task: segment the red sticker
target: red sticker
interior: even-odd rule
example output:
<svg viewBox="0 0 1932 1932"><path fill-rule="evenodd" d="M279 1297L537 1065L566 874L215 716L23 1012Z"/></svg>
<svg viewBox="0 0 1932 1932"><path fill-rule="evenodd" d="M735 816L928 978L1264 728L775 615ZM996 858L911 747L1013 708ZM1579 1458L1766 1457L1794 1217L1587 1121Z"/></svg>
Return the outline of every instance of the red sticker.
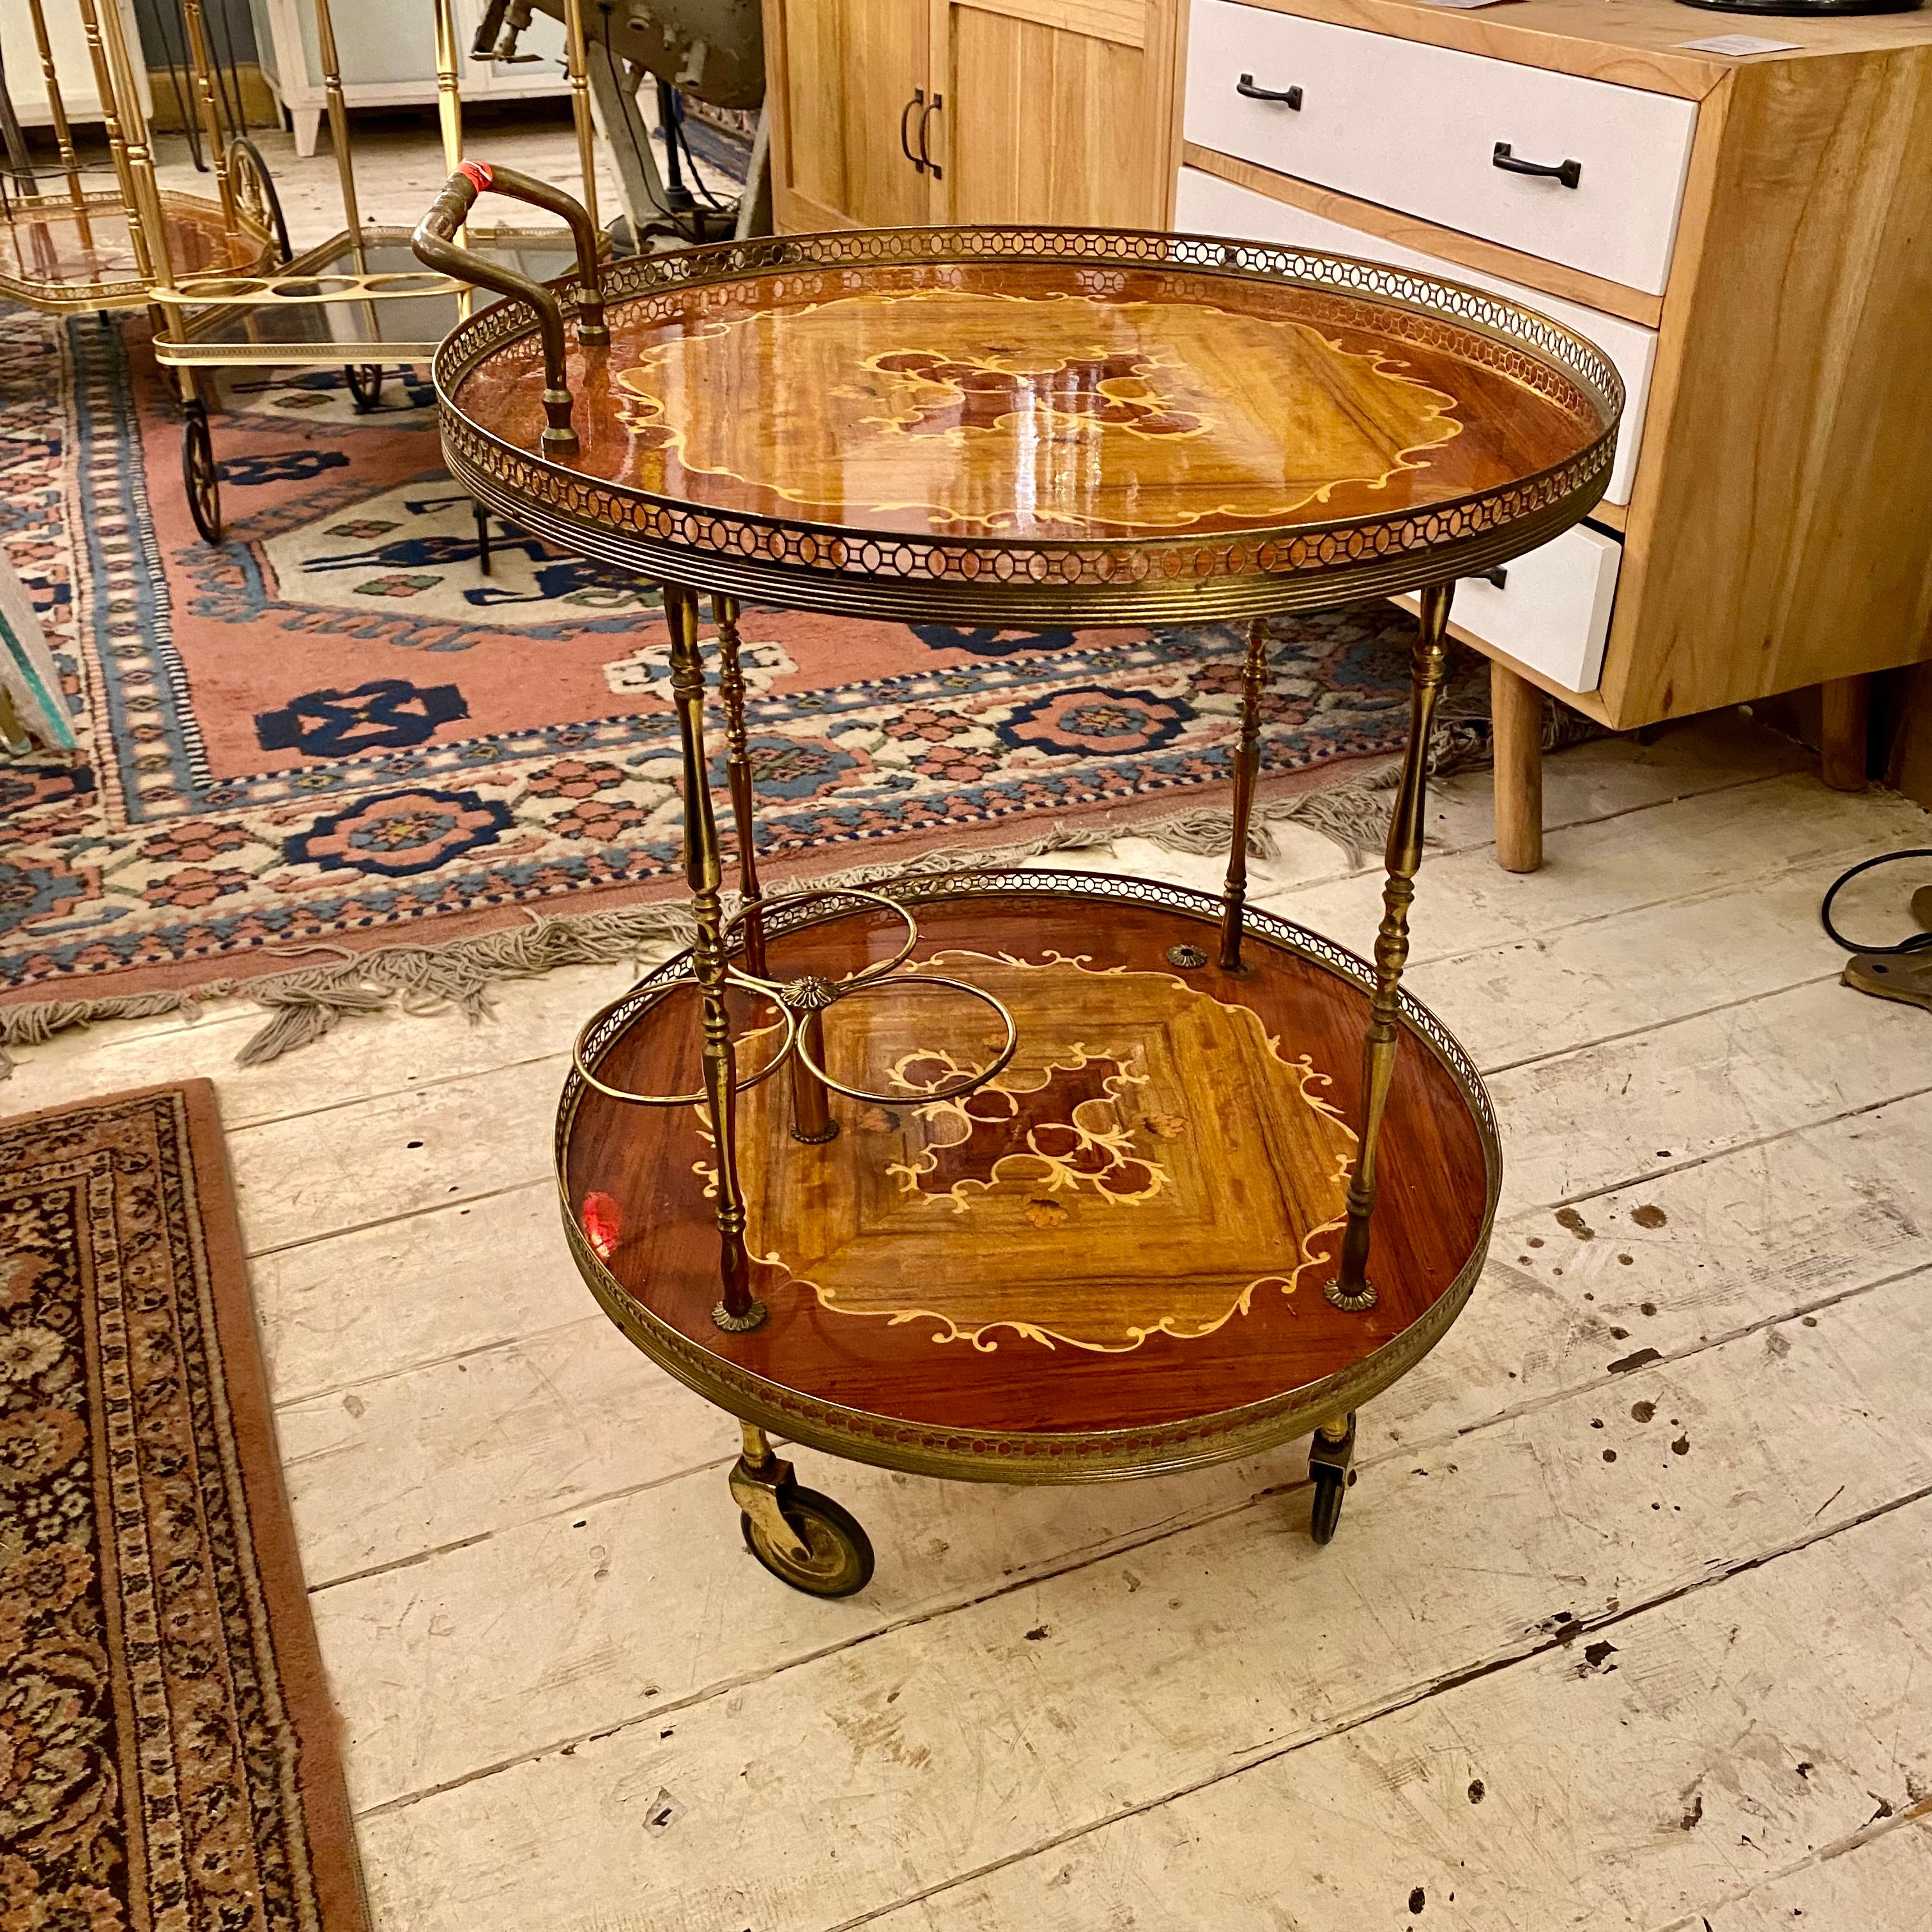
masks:
<svg viewBox="0 0 1932 1932"><path fill-rule="evenodd" d="M493 184L493 171L488 164L466 160L459 164L457 171L467 178L478 193L488 190Z"/></svg>
<svg viewBox="0 0 1932 1932"><path fill-rule="evenodd" d="M622 1213L616 1200L606 1192L591 1192L584 1197L580 1210L580 1218L585 1235L599 1258L608 1262L619 1244Z"/></svg>

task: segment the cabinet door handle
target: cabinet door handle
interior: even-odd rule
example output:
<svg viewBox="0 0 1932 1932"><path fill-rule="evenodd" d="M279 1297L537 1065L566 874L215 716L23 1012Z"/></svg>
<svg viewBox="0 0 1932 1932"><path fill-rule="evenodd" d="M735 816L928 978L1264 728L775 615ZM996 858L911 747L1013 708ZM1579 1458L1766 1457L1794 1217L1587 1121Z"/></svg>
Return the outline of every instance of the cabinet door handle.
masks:
<svg viewBox="0 0 1932 1932"><path fill-rule="evenodd" d="M942 94L935 92L922 112L918 133L920 159L935 181L944 180L942 166L931 158L928 142L928 127L932 116L943 107L944 100Z"/></svg>
<svg viewBox="0 0 1932 1932"><path fill-rule="evenodd" d="M916 172L924 175L926 164L912 152L908 140L908 122L914 109L923 107L925 98L923 88L915 90L911 98L902 110L899 131L899 138L904 157L913 164Z"/></svg>
<svg viewBox="0 0 1932 1932"><path fill-rule="evenodd" d="M1303 89L1298 84L1281 91L1271 90L1256 86L1252 74L1243 74L1238 77L1235 90L1239 95L1248 99L1283 104L1291 110L1299 111L1303 105Z"/></svg>
<svg viewBox="0 0 1932 1932"><path fill-rule="evenodd" d="M1498 590L1506 588L1508 574L1506 566L1497 566L1486 571L1474 573L1470 580L1485 581Z"/></svg>
<svg viewBox="0 0 1932 1932"><path fill-rule="evenodd" d="M1541 164L1514 158L1510 142L1497 142L1493 148L1492 164L1496 168L1520 175L1554 178L1566 188L1575 189L1580 184L1582 164L1579 160L1567 159L1558 164Z"/></svg>

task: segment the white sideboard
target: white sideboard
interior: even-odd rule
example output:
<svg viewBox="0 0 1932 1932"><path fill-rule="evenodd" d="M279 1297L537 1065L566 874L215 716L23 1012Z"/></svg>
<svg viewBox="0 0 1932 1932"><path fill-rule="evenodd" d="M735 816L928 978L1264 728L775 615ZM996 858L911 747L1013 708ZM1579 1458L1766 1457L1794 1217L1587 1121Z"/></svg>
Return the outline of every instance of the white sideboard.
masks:
<svg viewBox="0 0 1932 1932"><path fill-rule="evenodd" d="M331 13L343 68L344 94L350 107L428 104L436 100L434 10L427 0L400 5L396 0L332 0ZM310 0L249 0L260 67L271 90L292 118L298 153L313 154L326 103L314 9ZM461 59L458 79L465 101L567 96L562 24L539 13L521 38L520 52L539 58L506 64L476 59L469 52L482 10L480 0L453 0Z"/></svg>
<svg viewBox="0 0 1932 1932"><path fill-rule="evenodd" d="M43 14L62 100L68 119L76 123L100 122L102 110L78 6L74 0L44 0ZM0 44L4 46L8 89L23 127L47 127L52 122L27 0L0 0ZM138 64L141 44L132 0L118 0L126 44ZM137 64L135 77L144 113L153 111L146 70Z"/></svg>

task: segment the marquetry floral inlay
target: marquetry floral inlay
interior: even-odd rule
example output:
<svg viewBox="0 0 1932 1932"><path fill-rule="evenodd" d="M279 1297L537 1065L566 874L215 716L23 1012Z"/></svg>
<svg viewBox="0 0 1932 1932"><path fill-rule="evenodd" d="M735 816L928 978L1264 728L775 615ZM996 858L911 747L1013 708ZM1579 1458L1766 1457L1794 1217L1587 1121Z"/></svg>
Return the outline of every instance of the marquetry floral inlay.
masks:
<svg viewBox="0 0 1932 1932"><path fill-rule="evenodd" d="M1214 998L1168 972L1094 969L1086 959L1050 952L1040 960L951 950L920 964L986 990L1013 1012L1020 1039L1015 1060L987 1086L964 1099L922 1104L920 1096L989 1061L1004 1033L981 1003L936 992L917 998L880 991L835 1004L824 1016L827 1066L845 1083L874 1093L905 1092L904 1107L833 1102L844 1132L830 1144L808 1147L790 1136L788 1082L776 1078L744 1095L737 1136L753 1252L778 1276L759 1286L765 1298L808 1292L830 1312L928 1325L933 1340L992 1349L1007 1341L1130 1351L1153 1334L1202 1336L1246 1311L1258 1292L1292 1293L1301 1273L1328 1254L1342 1218L1356 1136L1323 1096L1328 1076L1268 1031L1250 1008ZM1255 1186L1258 1145L1270 1184Z"/></svg>
<svg viewBox="0 0 1932 1932"><path fill-rule="evenodd" d="M1352 350L1309 323L1180 301L1108 302L1083 292L1024 297L959 287L871 292L707 322L652 344L637 364L614 373L615 402L632 436L642 487L675 492L675 470L737 478L830 522L922 510L934 531L1010 534L1051 529L1181 530L1208 518L1281 520L1347 484L1378 487L1460 433L1454 397L1411 377L1388 353Z"/></svg>

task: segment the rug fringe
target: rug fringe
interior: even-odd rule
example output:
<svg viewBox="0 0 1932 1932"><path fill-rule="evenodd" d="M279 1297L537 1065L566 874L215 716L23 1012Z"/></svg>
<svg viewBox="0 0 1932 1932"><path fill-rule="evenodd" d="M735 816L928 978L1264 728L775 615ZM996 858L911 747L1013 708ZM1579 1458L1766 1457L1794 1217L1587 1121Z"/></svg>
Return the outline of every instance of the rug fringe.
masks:
<svg viewBox="0 0 1932 1932"><path fill-rule="evenodd" d="M358 952L324 946L306 950L337 952L332 962L253 980L220 979L192 988L0 1006L0 1081L9 1077L16 1062L10 1048L44 1044L60 1032L106 1020L182 1013L191 1022L206 1001L238 995L268 1010L270 1018L238 1050L237 1064L256 1066L326 1035L344 1019L397 1008L412 1016L457 1010L475 1023L490 1012L496 982L535 977L562 966L640 962L646 950L692 945L697 928L688 902L664 902L578 914L540 915L527 908L530 923L435 944L385 946ZM905 860L858 866L783 887L786 891L836 889L944 872L984 870L1060 852L1096 849L1133 836L1177 852L1211 856L1226 850L1233 829L1230 806L1202 806L1148 820L1054 826L1033 838L996 848L938 849ZM1326 836L1357 862L1383 838L1400 760L1395 759L1322 787L1260 803L1250 825L1250 854L1261 859L1279 856L1273 826L1294 824ZM1444 777L1486 761L1490 746L1486 719L1480 712L1443 719L1431 747L1431 774ZM1552 750L1599 733L1600 728L1552 705L1545 730L1545 749Z"/></svg>

